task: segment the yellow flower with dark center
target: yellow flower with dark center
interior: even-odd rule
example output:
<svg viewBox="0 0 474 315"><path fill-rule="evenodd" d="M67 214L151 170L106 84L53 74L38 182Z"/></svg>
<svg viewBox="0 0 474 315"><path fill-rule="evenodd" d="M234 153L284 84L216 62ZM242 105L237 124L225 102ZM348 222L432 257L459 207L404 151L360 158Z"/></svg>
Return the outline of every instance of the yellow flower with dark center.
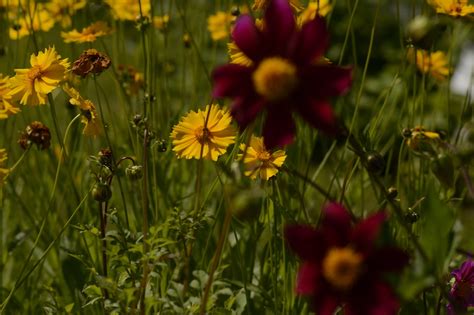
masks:
<svg viewBox="0 0 474 315"><path fill-rule="evenodd" d="M318 1L313 1L309 2L307 8L302 12L298 18L298 25L302 25L306 23L311 20L315 19L317 15L325 17L332 10L332 6L329 1L330 0L320 0Z"/></svg>
<svg viewBox="0 0 474 315"><path fill-rule="evenodd" d="M30 58L31 69L15 69L16 74L17 75L10 80L11 86L11 91L10 93L13 97L15 99L19 98L22 105L41 105L46 103L46 96L55 89L64 78L65 74L69 67L68 59L61 59L61 57L56 51L54 47L50 47L41 52L38 53L38 55L32 54Z"/></svg>
<svg viewBox="0 0 474 315"><path fill-rule="evenodd" d="M157 29L161 31L166 29L168 25L169 21L169 17L168 15L164 15L162 16L154 16L153 19L153 26Z"/></svg>
<svg viewBox="0 0 474 315"><path fill-rule="evenodd" d="M474 13L474 5L470 4L468 0L428 0L428 3L432 5L436 9L436 13L445 14L455 17L463 17Z"/></svg>
<svg viewBox="0 0 474 315"><path fill-rule="evenodd" d="M358 279L359 275L363 271L361 267L363 260L363 256L349 247L345 247L343 248L333 248L329 250L322 262L322 272L325 279L334 287L342 291L349 291Z"/></svg>
<svg viewBox="0 0 474 315"><path fill-rule="evenodd" d="M52 18L61 25L62 28L67 28L71 26L72 22L71 17L80 9L84 8L87 2L86 0L52 0L46 4L46 8L50 13Z"/></svg>
<svg viewBox="0 0 474 315"><path fill-rule="evenodd" d="M258 175L262 180L267 180L276 175L287 157L284 150L279 150L272 152L268 151L264 145L263 138L252 135L248 147L244 144L240 144L240 150L243 152L238 155L238 158L242 159L243 155L245 154L243 161L245 169L244 174L252 179L256 179Z"/></svg>
<svg viewBox="0 0 474 315"><path fill-rule="evenodd" d="M14 11L14 14L10 14L10 19L11 21L9 29L9 35L10 39L15 40L22 38L26 36L30 35L31 31L37 32L42 31L46 32L54 27L55 21L52 17L50 13L45 9L44 5L40 4L35 5L31 4L30 7L30 11L32 15L32 20L27 13L22 11L24 15L18 16L14 16L18 13Z"/></svg>
<svg viewBox="0 0 474 315"><path fill-rule="evenodd" d="M271 0L255 0L255 1L252 7L252 10L265 10ZM290 0L289 2L292 8L295 12L300 12L303 8L299 0Z"/></svg>
<svg viewBox="0 0 474 315"><path fill-rule="evenodd" d="M5 149L0 149L0 188L3 184L5 179L9 173L9 169L5 167L5 163L8 157Z"/></svg>
<svg viewBox="0 0 474 315"><path fill-rule="evenodd" d="M5 77L4 78L2 74L0 74L0 120L8 118L11 115L18 113L21 110L10 103L11 100L10 89L9 77Z"/></svg>
<svg viewBox="0 0 474 315"><path fill-rule="evenodd" d="M149 15L151 7L150 0L142 0L139 2L138 0L104 0L104 2L108 4L111 8L112 14L116 20L124 20L135 21L140 15L140 4L141 2L141 11L145 17L146 16Z"/></svg>
<svg viewBox="0 0 474 315"><path fill-rule="evenodd" d="M233 15L226 12L220 11L215 14L208 17L207 24L208 22L208 30L210 33L213 41L217 41L225 39L229 36L231 30L232 22L236 19Z"/></svg>
<svg viewBox="0 0 474 315"><path fill-rule="evenodd" d="M93 42L99 37L107 35L111 33L112 29L106 23L102 21L98 21L82 29L81 33L75 29L71 31L67 32L61 32L61 36L63 37L65 43L69 43L73 42L80 43L89 42Z"/></svg>
<svg viewBox="0 0 474 315"><path fill-rule="evenodd" d="M235 142L236 129L231 125L232 119L230 113L226 110L221 110L218 105L207 105L205 110L191 111L185 116L181 120L178 124L174 126L171 135L174 150L179 158L184 158L189 159L193 158L198 159L202 158L210 160L216 161L218 157L226 152L228 146Z"/></svg>
<svg viewBox="0 0 474 315"><path fill-rule="evenodd" d="M82 117L81 116L81 121L85 126L83 130L83 134L87 136L95 136L99 135L101 131L101 127L98 118L95 105L89 100L83 98L77 90L66 84L63 86L63 90L70 96L69 103L80 108Z"/></svg>
<svg viewBox="0 0 474 315"><path fill-rule="evenodd" d="M407 56L408 59L411 63L416 65L420 72L424 73L429 74L437 80L442 81L446 79L450 75L450 70L448 66L448 59L445 53L441 51L429 52L425 50L417 49L416 51L411 47L408 51Z"/></svg>

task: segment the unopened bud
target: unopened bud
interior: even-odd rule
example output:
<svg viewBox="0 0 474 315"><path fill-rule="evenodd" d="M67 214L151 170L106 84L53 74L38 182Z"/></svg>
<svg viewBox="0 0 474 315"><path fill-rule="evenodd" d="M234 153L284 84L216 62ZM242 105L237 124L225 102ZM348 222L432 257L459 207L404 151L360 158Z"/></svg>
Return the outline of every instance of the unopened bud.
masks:
<svg viewBox="0 0 474 315"><path fill-rule="evenodd" d="M127 177L134 181L137 180L141 179L143 176L143 167L140 165L134 165L126 168L125 172Z"/></svg>
<svg viewBox="0 0 474 315"><path fill-rule="evenodd" d="M109 185L102 183L96 183L92 190L92 194L93 198L97 201L102 202L108 201L111 197L112 196L112 192Z"/></svg>

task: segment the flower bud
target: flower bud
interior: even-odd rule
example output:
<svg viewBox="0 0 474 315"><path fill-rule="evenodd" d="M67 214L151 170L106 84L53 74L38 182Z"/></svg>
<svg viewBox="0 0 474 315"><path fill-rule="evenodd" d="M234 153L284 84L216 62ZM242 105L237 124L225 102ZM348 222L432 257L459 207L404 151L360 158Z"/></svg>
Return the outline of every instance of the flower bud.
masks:
<svg viewBox="0 0 474 315"><path fill-rule="evenodd" d="M374 151L368 151L366 155L366 165L369 171L378 174L382 172L384 170L385 166L385 162L382 156L378 152Z"/></svg>
<svg viewBox="0 0 474 315"><path fill-rule="evenodd" d="M141 179L143 176L143 167L140 165L134 165L127 167L125 171L127 177L131 179L133 181Z"/></svg>
<svg viewBox="0 0 474 315"><path fill-rule="evenodd" d="M107 167L112 170L113 168L113 159L112 152L110 148L104 148L99 151L99 160L100 164Z"/></svg>
<svg viewBox="0 0 474 315"><path fill-rule="evenodd" d="M389 198L393 200L394 199L397 197L398 193L398 192L397 188L396 188L392 186L393 187L389 187L387 191L388 195Z"/></svg>
<svg viewBox="0 0 474 315"><path fill-rule="evenodd" d="M185 33L183 36L183 43L185 47L186 48L190 48L191 46L191 38L189 34Z"/></svg>
<svg viewBox="0 0 474 315"><path fill-rule="evenodd" d="M93 188L92 191L92 195L95 201L104 202L108 201L111 197L112 196L112 192L109 185L102 183L96 183Z"/></svg>
<svg viewBox="0 0 474 315"><path fill-rule="evenodd" d="M405 217L406 221L412 224L418 221L419 219L419 214L416 212L412 210L409 210L405 215Z"/></svg>

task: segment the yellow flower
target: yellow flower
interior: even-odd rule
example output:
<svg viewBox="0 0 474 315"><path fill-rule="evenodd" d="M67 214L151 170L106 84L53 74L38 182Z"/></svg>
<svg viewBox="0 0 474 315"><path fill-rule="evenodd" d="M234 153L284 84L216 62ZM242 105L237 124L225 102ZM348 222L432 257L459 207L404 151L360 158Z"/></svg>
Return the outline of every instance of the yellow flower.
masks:
<svg viewBox="0 0 474 315"><path fill-rule="evenodd" d="M437 13L445 14L450 15L456 17L461 17L469 15L474 13L474 5L470 5L467 0L428 0L428 3L432 5L436 10Z"/></svg>
<svg viewBox="0 0 474 315"><path fill-rule="evenodd" d="M0 74L0 120L8 118L11 115L18 113L21 110L10 103L11 100L10 89L9 77L5 77L4 78L2 74Z"/></svg>
<svg viewBox="0 0 474 315"><path fill-rule="evenodd" d="M71 31L67 32L61 32L61 36L63 37L65 43L69 43L73 42L80 43L89 42L93 42L99 37L104 36L110 34L112 30L106 23L102 21L98 21L82 29L81 33L75 29Z"/></svg>
<svg viewBox="0 0 474 315"><path fill-rule="evenodd" d="M415 55L415 49L411 48L408 50L407 57L411 63L416 65L420 72L429 74L439 81L444 81L450 72L448 65L448 59L445 53L441 51L436 51L431 53L425 50L417 49Z"/></svg>
<svg viewBox="0 0 474 315"><path fill-rule="evenodd" d="M20 103L24 105L41 105L46 103L46 95L54 90L63 79L68 68L70 67L67 59L62 59L53 46L44 50L44 52L39 52L38 55L32 54L30 60L31 68L27 69L15 69L16 74L17 75L10 80L11 86L10 96L11 94L14 99L20 98Z"/></svg>
<svg viewBox="0 0 474 315"><path fill-rule="evenodd" d="M216 161L218 157L226 152L227 147L235 141L236 132L231 123L232 120L229 112L225 110L221 110L218 105L206 105L205 110L191 111L181 119L180 123L174 126L171 135L174 150L179 158L192 159L190 158L200 159L201 157L205 159Z"/></svg>
<svg viewBox="0 0 474 315"><path fill-rule="evenodd" d="M62 28L67 28L71 26L72 22L71 17L80 9L84 8L87 2L86 0L50 0L52 1L46 4L46 8L50 13L52 18L61 25Z"/></svg>
<svg viewBox="0 0 474 315"><path fill-rule="evenodd" d="M111 8L113 17L118 20L126 20L135 21L140 14L140 8L138 0L104 0L104 2L108 4ZM141 0L141 7L142 11L145 16L149 14L151 8L150 4L150 0Z"/></svg>
<svg viewBox="0 0 474 315"><path fill-rule="evenodd" d="M432 156L436 156L436 149L442 142L440 134L436 132L427 130L421 126L417 126L411 129L406 129L402 132L405 139L406 145L415 153L421 155Z"/></svg>
<svg viewBox="0 0 474 315"><path fill-rule="evenodd" d="M252 7L252 10L264 10L271 0L255 0L255 1ZM292 8L295 12L300 12L303 8L299 0L290 0L290 4Z"/></svg>
<svg viewBox="0 0 474 315"><path fill-rule="evenodd" d="M0 188L3 184L5 179L9 173L9 169L7 168L5 168L5 163L8 157L5 149L0 149Z"/></svg>
<svg viewBox="0 0 474 315"><path fill-rule="evenodd" d="M263 141L263 137L257 137L252 134L249 146L248 147L244 144L240 144L240 150L243 152L237 156L241 159L245 153L244 162L245 171L244 174L252 179L256 179L258 175L262 180L267 180L277 174L279 169L283 164L287 156L284 150L278 150L274 152L271 152L266 149Z"/></svg>
<svg viewBox="0 0 474 315"><path fill-rule="evenodd" d="M69 103L80 108L82 116L81 121L85 126L83 130L83 134L87 136L95 136L99 135L101 131L101 127L98 118L95 105L89 100L84 99L77 90L67 84L63 84L63 90L70 96Z"/></svg>
<svg viewBox="0 0 474 315"><path fill-rule="evenodd" d="M229 36L231 29L232 22L236 19L232 14L220 11L215 14L208 17L207 21L208 25L208 30L210 33L213 41L217 41L225 39Z"/></svg>
<svg viewBox="0 0 474 315"><path fill-rule="evenodd" d="M315 19L317 13L321 16L325 16L332 10L332 6L329 2L329 0L318 0L320 1L316 1L309 2L307 7L301 14L298 18L298 21L299 25L302 25L314 19ZM318 8L318 3L319 2L319 6Z"/></svg>
<svg viewBox="0 0 474 315"><path fill-rule="evenodd" d="M169 21L169 16L167 15L163 15L165 16L154 16L153 19L153 25L156 29L160 30L164 30L167 28Z"/></svg>
<svg viewBox="0 0 474 315"><path fill-rule="evenodd" d="M22 16L16 17L12 14L10 14L10 19L11 21L9 31L9 35L10 39L15 40L19 39L26 36L30 35L31 31L37 32L42 31L46 32L50 30L54 26L55 22L50 13L46 10L44 6L40 4L36 4L36 9L33 3L30 7L30 11L33 16L32 19L32 23L28 13L24 12ZM17 12L14 12L16 16ZM14 11L9 11L12 13Z"/></svg>

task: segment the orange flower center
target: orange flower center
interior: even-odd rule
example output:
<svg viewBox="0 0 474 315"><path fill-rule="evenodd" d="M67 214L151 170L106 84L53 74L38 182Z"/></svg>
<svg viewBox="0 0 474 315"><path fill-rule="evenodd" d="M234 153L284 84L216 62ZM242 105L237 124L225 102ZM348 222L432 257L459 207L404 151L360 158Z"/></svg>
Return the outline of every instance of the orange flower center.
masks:
<svg viewBox="0 0 474 315"><path fill-rule="evenodd" d="M327 254L323 261L322 267L323 275L328 282L337 289L344 291L350 290L357 280L361 272L363 259L362 255L356 252L351 247L346 247L344 248L332 248Z"/></svg>
<svg viewBox="0 0 474 315"><path fill-rule="evenodd" d="M202 126L200 127L198 127L194 132L195 136L200 143L203 144L209 142L211 135L211 134L208 128L206 126L206 128Z"/></svg>
<svg viewBox="0 0 474 315"><path fill-rule="evenodd" d="M259 160L263 162L267 162L271 158L271 154L267 151L260 151L262 152L258 152L257 156Z"/></svg>
<svg viewBox="0 0 474 315"><path fill-rule="evenodd" d="M40 66L36 65L37 66L34 66L29 70L28 75L27 73L29 79L33 81L41 77L42 75L42 70Z"/></svg>
<svg viewBox="0 0 474 315"><path fill-rule="evenodd" d="M298 81L297 74L297 70L294 64L287 60L279 57L270 57L272 58L267 58L262 61L254 72L252 77L255 89L258 93L267 99L274 102L276 101L280 101L290 96L297 85Z"/></svg>

